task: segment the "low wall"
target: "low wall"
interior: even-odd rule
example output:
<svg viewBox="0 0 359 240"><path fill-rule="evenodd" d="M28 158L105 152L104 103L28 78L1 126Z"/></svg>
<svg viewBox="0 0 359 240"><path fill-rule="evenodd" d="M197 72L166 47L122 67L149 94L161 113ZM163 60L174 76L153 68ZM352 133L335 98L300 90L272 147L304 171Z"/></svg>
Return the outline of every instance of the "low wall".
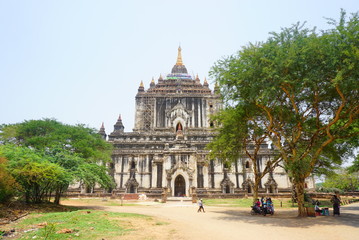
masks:
<svg viewBox="0 0 359 240"><path fill-rule="evenodd" d="M78 191L69 191L65 193L64 192L63 197L74 198L103 198L124 199L125 195L129 195L129 193L122 192L118 191L114 191L111 193L98 192L92 193L81 193ZM252 198L254 194L245 192L239 193L230 193L226 194L215 192L205 192L197 191L196 194L197 198L208 198L217 199ZM291 198L292 196L290 192L282 193L261 193L261 192L257 195L260 197L269 197L278 199L283 198ZM332 199L333 193L310 192L306 194L308 194L310 198L315 199ZM145 194L147 198L152 199L162 199L162 192L158 191L157 192L147 193L143 193L139 192L138 194ZM349 193L340 194L341 198L346 197L359 198L359 192L347 192Z"/></svg>

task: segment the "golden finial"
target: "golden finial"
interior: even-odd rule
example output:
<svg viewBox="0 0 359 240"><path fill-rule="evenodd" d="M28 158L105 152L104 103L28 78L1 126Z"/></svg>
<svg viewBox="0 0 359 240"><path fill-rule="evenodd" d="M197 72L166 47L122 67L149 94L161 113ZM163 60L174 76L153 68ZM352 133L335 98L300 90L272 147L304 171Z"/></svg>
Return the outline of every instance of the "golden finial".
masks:
<svg viewBox="0 0 359 240"><path fill-rule="evenodd" d="M154 78L153 76L152 79L151 84L154 84L155 83Z"/></svg>
<svg viewBox="0 0 359 240"><path fill-rule="evenodd" d="M181 53L181 48L179 45L178 49L178 53L176 65L183 65Z"/></svg>
<svg viewBox="0 0 359 240"><path fill-rule="evenodd" d="M140 87L144 87L143 81L141 79Z"/></svg>

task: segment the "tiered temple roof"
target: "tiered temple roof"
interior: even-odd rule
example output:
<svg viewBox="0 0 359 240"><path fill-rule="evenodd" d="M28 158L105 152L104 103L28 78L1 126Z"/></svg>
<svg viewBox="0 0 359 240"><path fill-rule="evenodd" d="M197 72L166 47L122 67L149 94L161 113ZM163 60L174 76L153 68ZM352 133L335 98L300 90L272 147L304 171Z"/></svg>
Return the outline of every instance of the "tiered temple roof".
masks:
<svg viewBox="0 0 359 240"><path fill-rule="evenodd" d="M151 81L150 88L145 92L142 81L138 91L139 94L147 93L150 94L155 94L159 93L164 94L174 94L178 93L199 94L210 94L212 93L206 80L204 80L204 84L202 85L198 76L194 80L191 75L189 75L185 66L182 61L181 48L180 46L178 49L178 54L176 63L172 69L171 73L167 75L165 79L160 76L156 85L153 80Z"/></svg>

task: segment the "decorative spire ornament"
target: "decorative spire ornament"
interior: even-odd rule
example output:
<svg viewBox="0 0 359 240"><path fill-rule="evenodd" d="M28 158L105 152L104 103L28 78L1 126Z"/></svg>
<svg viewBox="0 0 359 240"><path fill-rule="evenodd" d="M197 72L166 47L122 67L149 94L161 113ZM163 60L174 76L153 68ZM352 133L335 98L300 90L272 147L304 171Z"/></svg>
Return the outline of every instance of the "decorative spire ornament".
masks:
<svg viewBox="0 0 359 240"><path fill-rule="evenodd" d="M179 66L183 65L182 57L181 52L181 48L179 45L178 49L178 53L176 65L181 65Z"/></svg>

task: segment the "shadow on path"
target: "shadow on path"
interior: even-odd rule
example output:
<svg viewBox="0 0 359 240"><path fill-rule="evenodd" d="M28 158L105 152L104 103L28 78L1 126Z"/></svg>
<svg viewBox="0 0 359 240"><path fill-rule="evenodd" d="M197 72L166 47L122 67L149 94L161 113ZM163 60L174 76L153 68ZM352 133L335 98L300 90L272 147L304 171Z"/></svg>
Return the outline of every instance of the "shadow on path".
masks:
<svg viewBox="0 0 359 240"><path fill-rule="evenodd" d="M297 210L277 210L273 216L271 215L264 216L260 215L250 215L250 211L240 210L235 210L235 209L220 211L222 210L218 210L212 211L221 215L217 217L218 220L233 221L238 221L251 224L256 224L280 227L297 228L308 228L312 226L319 225L342 225L355 227L359 227L359 203L353 203L353 204L341 207L341 216L332 216L334 215L327 216L307 217L301 218L297 217ZM330 214L332 214L332 209L330 209Z"/></svg>

